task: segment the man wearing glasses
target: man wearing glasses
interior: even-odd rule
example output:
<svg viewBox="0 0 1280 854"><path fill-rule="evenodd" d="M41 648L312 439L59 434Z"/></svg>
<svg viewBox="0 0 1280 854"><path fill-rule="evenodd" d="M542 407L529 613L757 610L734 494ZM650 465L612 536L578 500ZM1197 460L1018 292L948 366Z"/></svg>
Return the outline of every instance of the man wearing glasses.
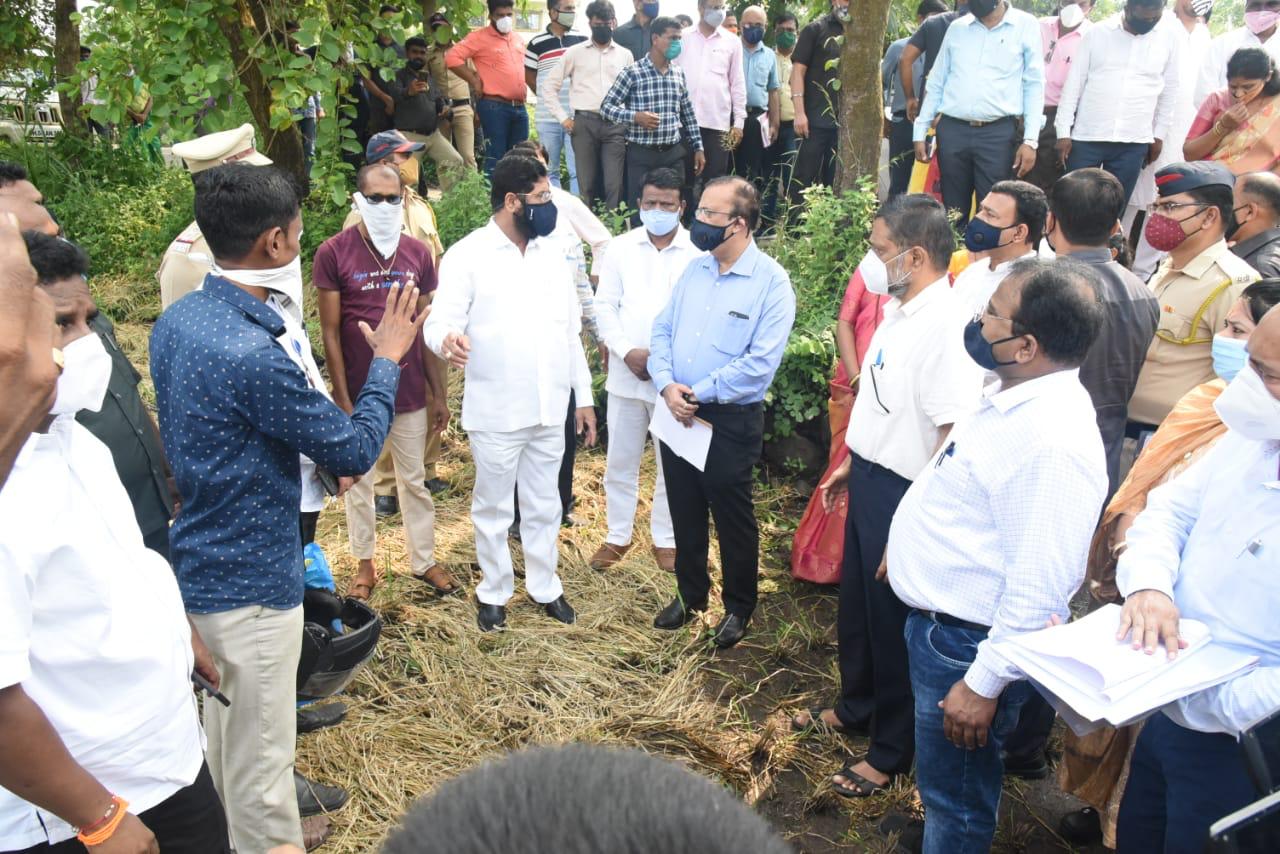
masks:
<svg viewBox="0 0 1280 854"><path fill-rule="evenodd" d="M678 171L663 167L645 175L638 205L642 226L614 239L601 266L599 286L595 296L595 312L601 340L608 348L608 455L604 482L607 506L608 537L589 561L593 569L604 570L616 564L630 548L637 504L637 485L647 432L657 401L657 390L648 371L649 341L654 319L666 304L672 289L691 261L700 254L679 222L685 208L680 197L683 183ZM660 457L652 499L651 530L654 557L660 567L669 572L675 572L675 538Z"/></svg>
<svg viewBox="0 0 1280 854"><path fill-rule="evenodd" d="M403 233L404 208L401 175L393 164L383 161L361 169L354 201L362 221L325 241L317 250L311 275L317 290L323 342L335 403L349 415L368 377L373 354L360 325L376 323L388 289L397 286L419 288L420 311L425 309L436 286L436 271L428 245ZM424 454L429 435L443 431L448 421L443 365L418 340L402 360L393 418L388 439L413 576L440 595L457 592L459 587L434 558L434 504L425 483ZM345 503L351 552L360 564L348 594L366 600L376 587L374 475L372 471L351 487Z"/></svg>
<svg viewBox="0 0 1280 854"><path fill-rule="evenodd" d="M1128 437L1138 439L1161 423L1184 393L1215 378L1211 352L1212 341L1244 287L1260 278L1259 274L1229 250L1224 233L1234 221L1233 204L1234 177L1222 164L1206 161L1173 164L1156 172L1157 201L1149 207L1144 236L1155 250L1168 253L1149 283L1160 304L1160 319L1128 408Z"/></svg>
<svg viewBox="0 0 1280 854"><path fill-rule="evenodd" d="M870 746L865 758L841 769L832 780L836 794L863 799L887 788L895 776L910 770L914 754L914 712L904 631L908 609L878 577L894 512L905 493L946 440L953 423L978 406L984 371L964 353L963 328L974 312L951 288L946 271L956 242L947 213L939 202L923 194L908 194L884 204L873 222L868 251L859 267L869 292L890 296L864 359L846 441L852 454L820 487L828 511L849 491L837 627L841 688L835 705L818 712L822 723L844 734L870 734ZM811 712L793 721L799 728L815 725Z"/></svg>

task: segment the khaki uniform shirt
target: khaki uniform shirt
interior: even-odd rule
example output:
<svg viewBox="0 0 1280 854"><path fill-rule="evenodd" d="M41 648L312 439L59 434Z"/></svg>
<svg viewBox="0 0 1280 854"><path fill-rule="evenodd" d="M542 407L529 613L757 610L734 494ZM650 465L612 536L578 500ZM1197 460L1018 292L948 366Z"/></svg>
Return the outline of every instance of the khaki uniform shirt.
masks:
<svg viewBox="0 0 1280 854"><path fill-rule="evenodd" d="M431 250L433 262L438 269L440 258L444 250L439 236L434 213L428 202L412 189L408 189L405 204L403 232L424 242ZM363 221L359 213L353 210L343 222L343 230Z"/></svg>
<svg viewBox="0 0 1280 854"><path fill-rule="evenodd" d="M777 71L779 83L780 113L780 121L785 122L794 121L795 116L794 101L791 96L790 79L792 68L792 56L783 56L780 52L775 51Z"/></svg>
<svg viewBox="0 0 1280 854"><path fill-rule="evenodd" d="M428 50L428 69L437 87L441 89L449 99L470 99L470 88L468 83L456 74L446 69L445 56L446 49L438 46L434 46ZM466 67L473 68L469 60ZM470 105L466 105L465 109L470 109Z"/></svg>
<svg viewBox="0 0 1280 854"><path fill-rule="evenodd" d="M1156 334L1149 347L1128 412L1129 421L1159 425L1182 396L1195 387L1215 378L1211 350L1213 336L1223 328L1225 318L1245 287L1260 278L1259 274L1229 250L1225 241L1220 240L1187 263L1182 270L1173 270L1171 258L1164 259L1149 283L1159 303L1159 320Z"/></svg>
<svg viewBox="0 0 1280 854"><path fill-rule="evenodd" d="M156 275L160 286L162 308L166 308L186 294L199 288L213 263L213 256L196 223L192 222L166 249Z"/></svg>

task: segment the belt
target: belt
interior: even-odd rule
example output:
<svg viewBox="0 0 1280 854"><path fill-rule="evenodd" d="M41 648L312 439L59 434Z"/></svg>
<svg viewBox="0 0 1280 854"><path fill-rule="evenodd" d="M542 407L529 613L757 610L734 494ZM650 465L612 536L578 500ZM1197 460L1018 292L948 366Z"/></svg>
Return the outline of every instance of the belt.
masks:
<svg viewBox="0 0 1280 854"><path fill-rule="evenodd" d="M470 98L455 98L451 100L451 106L456 107L462 106L466 106L470 105Z"/></svg>
<svg viewBox="0 0 1280 854"><path fill-rule="evenodd" d="M574 110L574 116L582 115L603 118L598 110Z"/></svg>
<svg viewBox="0 0 1280 854"><path fill-rule="evenodd" d="M942 612L921 610L917 609L917 612L941 625L985 633L990 632L990 627L958 618L952 616Z"/></svg>
<svg viewBox="0 0 1280 854"><path fill-rule="evenodd" d="M515 107L523 107L526 103L522 100L518 100L486 95L481 98L480 100L491 101L508 105Z"/></svg>
<svg viewBox="0 0 1280 854"><path fill-rule="evenodd" d="M664 152L669 151L677 146L682 144L682 141L678 140L672 143L663 145L655 144L650 144L635 142L628 143L637 147L659 152Z"/></svg>
<svg viewBox="0 0 1280 854"><path fill-rule="evenodd" d="M747 115L751 117L762 114L766 112L765 108L755 107L747 107Z"/></svg>
<svg viewBox="0 0 1280 854"><path fill-rule="evenodd" d="M753 402L755 403L742 404L698 403L697 414L705 413L712 414L722 413L727 414L746 414L758 412L763 410L763 402Z"/></svg>
<svg viewBox="0 0 1280 854"><path fill-rule="evenodd" d="M958 122L973 127L978 128L996 124L1007 121L1012 121L1017 118L1013 116L1004 116L991 120L970 120L944 115L943 118Z"/></svg>

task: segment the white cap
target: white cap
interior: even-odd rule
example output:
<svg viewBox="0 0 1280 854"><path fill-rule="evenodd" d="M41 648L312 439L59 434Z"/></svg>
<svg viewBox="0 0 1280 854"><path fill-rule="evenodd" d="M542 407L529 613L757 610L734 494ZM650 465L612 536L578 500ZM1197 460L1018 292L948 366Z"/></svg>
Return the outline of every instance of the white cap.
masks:
<svg viewBox="0 0 1280 854"><path fill-rule="evenodd" d="M254 141L255 135L253 124L247 123L236 129L213 133L173 145L172 153L183 159L191 173L197 173L227 163L243 163L251 165L271 165L272 161L256 150Z"/></svg>

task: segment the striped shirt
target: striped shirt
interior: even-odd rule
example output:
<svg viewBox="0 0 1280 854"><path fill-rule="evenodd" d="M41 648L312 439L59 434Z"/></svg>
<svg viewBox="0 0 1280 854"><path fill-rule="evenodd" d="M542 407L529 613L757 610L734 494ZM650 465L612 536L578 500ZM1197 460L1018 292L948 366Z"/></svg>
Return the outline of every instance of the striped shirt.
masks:
<svg viewBox="0 0 1280 854"><path fill-rule="evenodd" d="M665 73L658 71L650 56L646 55L637 62L622 69L603 101L600 110L603 117L610 121L628 126L627 142L648 146L669 146L681 142L682 135L696 152L702 150L701 135L690 97L683 69L671 63ZM650 112L658 114L661 120L658 129L646 129L633 122L635 112Z"/></svg>
<svg viewBox="0 0 1280 854"><path fill-rule="evenodd" d="M567 32L562 38L551 32L548 24L548 29L530 39L525 49L525 68L536 71L536 84L534 91L539 92L549 73L563 61L564 53L569 47L587 40L585 36ZM540 96L535 109L535 122L559 122ZM563 108L568 109L568 90L561 92L560 100Z"/></svg>

